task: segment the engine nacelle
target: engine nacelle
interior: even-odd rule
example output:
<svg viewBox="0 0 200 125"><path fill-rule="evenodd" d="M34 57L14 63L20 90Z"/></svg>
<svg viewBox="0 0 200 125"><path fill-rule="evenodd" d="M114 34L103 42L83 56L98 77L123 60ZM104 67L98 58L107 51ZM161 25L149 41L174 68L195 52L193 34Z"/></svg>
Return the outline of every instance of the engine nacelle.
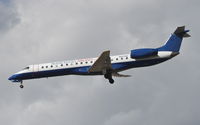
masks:
<svg viewBox="0 0 200 125"><path fill-rule="evenodd" d="M158 50L156 49L149 48L145 48L143 49L139 49L131 50L131 58L135 59L148 58L146 57L156 56L158 54Z"/></svg>

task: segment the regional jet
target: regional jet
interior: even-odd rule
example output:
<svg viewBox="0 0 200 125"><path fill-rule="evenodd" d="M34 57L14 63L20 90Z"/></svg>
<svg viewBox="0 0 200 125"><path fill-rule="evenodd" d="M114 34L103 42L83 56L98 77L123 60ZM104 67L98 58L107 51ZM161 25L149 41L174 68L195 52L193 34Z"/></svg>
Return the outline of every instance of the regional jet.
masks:
<svg viewBox="0 0 200 125"><path fill-rule="evenodd" d="M119 73L119 72L133 68L143 67L155 65L161 63L170 59L174 57L179 54L179 52L183 38L186 37L190 37L190 35L186 32L189 32L189 30L185 30L185 26L180 26L182 27L177 27L177 28L174 33L172 33L170 37L164 45L160 47L156 48L143 48L139 49L131 50L129 54L126 54L114 56L110 56L110 51L104 51L99 57L95 58L90 58L74 60L48 63L30 65L8 78L8 80L10 80L13 82L19 82L20 84L20 88L23 88L23 80L27 80L39 78L45 78L57 76L70 75L103 75L105 79L109 79L107 80L112 84L114 83L113 76L118 77L129 77L129 75L124 75Z"/></svg>

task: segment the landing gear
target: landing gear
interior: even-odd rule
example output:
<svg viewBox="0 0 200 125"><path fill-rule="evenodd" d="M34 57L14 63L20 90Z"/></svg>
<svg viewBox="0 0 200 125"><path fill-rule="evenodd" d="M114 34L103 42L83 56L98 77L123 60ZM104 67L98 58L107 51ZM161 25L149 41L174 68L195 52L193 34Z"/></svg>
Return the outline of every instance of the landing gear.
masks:
<svg viewBox="0 0 200 125"><path fill-rule="evenodd" d="M21 83L20 86L21 89L24 88L23 83L23 81L19 82Z"/></svg>
<svg viewBox="0 0 200 125"><path fill-rule="evenodd" d="M113 78L112 80L112 75L111 71L106 71L105 75L104 73L104 78L109 80L110 84L113 84L114 82Z"/></svg>
<svg viewBox="0 0 200 125"><path fill-rule="evenodd" d="M114 81L111 77L109 80L110 84L113 84L114 82Z"/></svg>
<svg viewBox="0 0 200 125"><path fill-rule="evenodd" d="M105 79L108 79L109 77L108 73L107 75L106 73L104 76Z"/></svg>
<svg viewBox="0 0 200 125"><path fill-rule="evenodd" d="M22 85L20 85L21 90L23 88L25 87Z"/></svg>

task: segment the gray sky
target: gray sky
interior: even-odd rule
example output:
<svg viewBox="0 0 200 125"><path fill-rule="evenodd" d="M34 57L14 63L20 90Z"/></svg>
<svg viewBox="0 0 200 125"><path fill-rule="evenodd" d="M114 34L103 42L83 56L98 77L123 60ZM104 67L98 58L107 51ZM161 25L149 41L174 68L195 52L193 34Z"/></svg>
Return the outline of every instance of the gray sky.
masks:
<svg viewBox="0 0 200 125"><path fill-rule="evenodd" d="M0 56L1 60L0 71L0 124L11 125L53 125L57 124L62 125L145 125L200 125L200 104L199 97L200 93L199 48L200 45L198 36L200 33L199 21L200 1L198 0L136 0L33 0L0 0ZM111 50L111 55L129 53L131 49L143 47L158 47L165 43L170 34L174 31L176 27L186 25L187 28L191 30L192 37L184 40L181 50L181 54L175 58L159 65L152 67L128 70L122 73L133 75L129 78L115 78L115 84L111 85L101 76L95 76L91 77L83 76L67 76L44 79L25 81L25 89L21 90L18 84L14 84L7 80L9 76L30 64L58 61L99 56L102 51L107 50Z"/></svg>

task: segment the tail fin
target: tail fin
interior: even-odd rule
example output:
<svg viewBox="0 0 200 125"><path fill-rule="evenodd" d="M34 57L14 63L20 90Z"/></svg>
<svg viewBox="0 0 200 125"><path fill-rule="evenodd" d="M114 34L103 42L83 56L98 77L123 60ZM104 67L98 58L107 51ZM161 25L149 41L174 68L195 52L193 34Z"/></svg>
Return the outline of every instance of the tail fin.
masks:
<svg viewBox="0 0 200 125"><path fill-rule="evenodd" d="M190 35L186 32L189 32L189 30L185 30L185 26L180 26L182 27L177 27L177 28L173 34L171 36L164 46L163 46L157 49L160 51L168 51L179 52L183 38L186 37L190 37Z"/></svg>

